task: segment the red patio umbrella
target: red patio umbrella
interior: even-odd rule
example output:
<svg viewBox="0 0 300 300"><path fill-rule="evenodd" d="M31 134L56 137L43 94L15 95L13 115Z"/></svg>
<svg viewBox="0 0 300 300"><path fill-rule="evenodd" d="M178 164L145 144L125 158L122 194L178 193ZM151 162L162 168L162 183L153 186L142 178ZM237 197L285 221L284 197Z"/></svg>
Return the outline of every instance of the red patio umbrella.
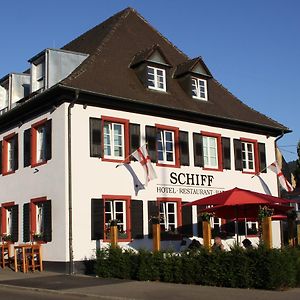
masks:
<svg viewBox="0 0 300 300"><path fill-rule="evenodd" d="M185 206L190 206L194 205L203 206L212 206L214 207L202 209L202 212L214 212L216 217L219 217L225 219L235 219L238 221L239 218L257 218L259 211L259 206L262 205L262 206L266 205L269 207L274 209L274 214L285 214L293 207L281 205L283 204L288 205L289 203L295 201L288 200L273 196L259 193L248 190L237 188L229 190L201 199L185 204ZM237 242L238 240L238 232L237 234ZM236 223L236 230L237 228L237 221Z"/></svg>
<svg viewBox="0 0 300 300"><path fill-rule="evenodd" d="M200 206L215 205L239 206L242 205L257 204L261 205L268 204L284 204L288 205L291 202L295 202L292 200L288 200L273 196L251 191L249 190L241 189L236 187L236 188L226 191L210 196L185 204L185 206L189 206L196 205Z"/></svg>
<svg viewBox="0 0 300 300"><path fill-rule="evenodd" d="M259 211L259 206L262 204L247 204L243 205L218 205L213 207L201 209L200 213L203 212L214 213L216 218L217 217L225 219L234 219L239 221L241 219L257 219ZM277 204L272 204L268 203L270 204L264 204L266 205L270 208L274 209L274 215L283 215L285 214L290 210L294 208L290 206L285 206Z"/></svg>

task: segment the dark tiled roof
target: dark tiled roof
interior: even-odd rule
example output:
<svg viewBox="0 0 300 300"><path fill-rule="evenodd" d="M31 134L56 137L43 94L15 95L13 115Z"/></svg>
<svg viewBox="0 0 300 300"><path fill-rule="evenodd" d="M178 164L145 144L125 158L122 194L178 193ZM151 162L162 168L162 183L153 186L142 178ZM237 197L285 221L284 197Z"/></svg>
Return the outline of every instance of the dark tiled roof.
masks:
<svg viewBox="0 0 300 300"><path fill-rule="evenodd" d="M91 92L113 96L119 98L126 98L143 103L177 109L187 112L191 112L209 116L218 117L229 121L234 120L256 124L281 131L289 131L286 127L245 105L213 78L208 78L208 101L198 101L188 96L176 79L170 77L167 81L167 93L152 91L145 88L137 77L135 71L129 67L134 57L144 49L150 49L157 43L171 66L170 74L174 74L177 66L183 70L188 70L196 61L191 60L151 26L133 9L128 8L120 12L63 47L63 49L91 54L71 75L62 81L62 85Z"/></svg>

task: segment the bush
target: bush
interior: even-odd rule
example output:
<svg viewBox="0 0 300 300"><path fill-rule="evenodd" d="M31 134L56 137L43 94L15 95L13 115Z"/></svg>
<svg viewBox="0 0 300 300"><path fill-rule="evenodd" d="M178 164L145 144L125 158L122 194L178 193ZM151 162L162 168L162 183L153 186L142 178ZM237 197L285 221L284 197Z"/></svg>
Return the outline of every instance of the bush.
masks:
<svg viewBox="0 0 300 300"><path fill-rule="evenodd" d="M272 289L282 289L295 286L300 285L300 249L288 248L282 250L276 249L268 250L262 246L257 249L245 250L235 246L230 252L209 252L204 249L201 250L185 252L178 254L170 252L151 252L142 250L137 253L119 248L114 249L110 248L97 251L96 262L96 274L100 277L108 277L146 281L158 281L179 283L209 285L213 286L243 288Z"/></svg>

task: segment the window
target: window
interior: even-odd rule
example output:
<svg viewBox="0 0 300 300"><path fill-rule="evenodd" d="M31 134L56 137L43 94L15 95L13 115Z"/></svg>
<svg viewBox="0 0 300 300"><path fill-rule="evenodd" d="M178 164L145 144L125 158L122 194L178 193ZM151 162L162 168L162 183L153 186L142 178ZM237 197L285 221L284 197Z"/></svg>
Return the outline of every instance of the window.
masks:
<svg viewBox="0 0 300 300"><path fill-rule="evenodd" d="M192 78L192 97L197 99L206 100L207 100L207 84L206 80L196 78Z"/></svg>
<svg viewBox="0 0 300 300"><path fill-rule="evenodd" d="M49 242L52 240L52 219L51 204L51 200L47 200L45 196L40 198L32 199L30 205L30 212L24 208L24 239L26 235L30 235L30 240L36 240L40 241ZM25 222L28 218L27 213L30 217L30 227ZM30 234L27 231L25 235L25 228L30 228Z"/></svg>
<svg viewBox="0 0 300 300"><path fill-rule="evenodd" d="M130 215L129 205L130 203L130 197L120 196L103 196L104 204L104 226L105 230L104 239L109 241L110 237L110 222L113 220L117 220L118 234L118 240L124 240L129 241L131 238Z"/></svg>
<svg viewBox="0 0 300 300"><path fill-rule="evenodd" d="M3 161L2 170L3 175L11 174L12 173L16 170L18 169L18 135L14 133L4 138L3 143L3 151L2 156L3 154L2 161Z"/></svg>
<svg viewBox="0 0 300 300"><path fill-rule="evenodd" d="M203 147L204 167L207 168L218 168L219 164L218 163L218 142L216 137L203 136Z"/></svg>
<svg viewBox="0 0 300 300"><path fill-rule="evenodd" d="M177 203L175 202L160 202L160 211L159 209L160 216L160 220L161 230L164 231L170 231L175 232L175 231L177 227Z"/></svg>
<svg viewBox="0 0 300 300"><path fill-rule="evenodd" d="M12 233L12 207L8 207L6 210L6 233L7 235L11 235Z"/></svg>
<svg viewBox="0 0 300 300"><path fill-rule="evenodd" d="M176 239L180 238L180 233L179 231L182 225L181 201L180 198L159 198L157 199L159 210L159 214L161 233L161 240L169 240Z"/></svg>
<svg viewBox="0 0 300 300"><path fill-rule="evenodd" d="M157 131L157 146L158 162L164 164L174 164L175 162L175 146L174 131L159 129Z"/></svg>
<svg viewBox="0 0 300 300"><path fill-rule="evenodd" d="M245 234L248 235L257 235L258 231L258 222L246 222L246 225L245 230L246 230Z"/></svg>
<svg viewBox="0 0 300 300"><path fill-rule="evenodd" d="M47 163L47 161L51 159L52 153L51 155L52 149L52 121L50 120L44 119L32 125L31 128L24 131L24 168L30 165L33 167L41 165Z"/></svg>
<svg viewBox="0 0 300 300"><path fill-rule="evenodd" d="M243 171L250 172L256 171L255 170L255 164L254 147L254 143L248 142L242 142L242 159Z"/></svg>
<svg viewBox="0 0 300 300"><path fill-rule="evenodd" d="M126 235L127 230L126 217L126 202L121 200L106 200L105 203L105 226L107 230L107 235L109 235L109 231L110 223L113 220L117 220L117 225L119 234L118 237L121 238L127 238L127 233Z"/></svg>
<svg viewBox="0 0 300 300"><path fill-rule="evenodd" d="M37 83L36 86L36 90L40 90L40 89L44 88L45 84L45 62L43 62L37 65L36 66L36 79Z"/></svg>
<svg viewBox="0 0 300 300"><path fill-rule="evenodd" d="M124 124L105 121L104 122L104 126L103 130L104 134L104 156L105 158L116 159L124 159L125 157L125 153L124 132Z"/></svg>
<svg viewBox="0 0 300 300"><path fill-rule="evenodd" d="M151 89L163 91L166 91L166 71L163 69L147 66L147 74L148 88Z"/></svg>
<svg viewBox="0 0 300 300"><path fill-rule="evenodd" d="M35 233L41 235L39 234L43 234L44 230L44 202L40 202L36 203L36 217L35 215L36 221L36 228Z"/></svg>
<svg viewBox="0 0 300 300"><path fill-rule="evenodd" d="M2 239L7 242L11 241L15 242L18 241L18 205L15 205L14 202L10 202L6 203L3 203L1 207L1 214L2 218L1 223L2 226L1 231Z"/></svg>
<svg viewBox="0 0 300 300"><path fill-rule="evenodd" d="M43 125L36 128L36 162L39 163L44 162L46 159L46 130L45 125Z"/></svg>

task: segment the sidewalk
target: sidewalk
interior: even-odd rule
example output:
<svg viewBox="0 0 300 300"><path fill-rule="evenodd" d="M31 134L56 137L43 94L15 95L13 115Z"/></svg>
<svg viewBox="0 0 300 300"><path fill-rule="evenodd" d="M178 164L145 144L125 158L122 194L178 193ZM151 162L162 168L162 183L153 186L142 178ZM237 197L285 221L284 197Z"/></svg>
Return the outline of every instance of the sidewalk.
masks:
<svg viewBox="0 0 300 300"><path fill-rule="evenodd" d="M19 272L17 273L7 269L0 271L0 288L9 288L30 290L45 294L50 293L61 294L67 296L83 296L104 299L160 299L164 300L169 299L212 299L216 300L220 299L225 300L241 299L245 300L260 299L265 300L270 299L274 300L281 299L289 300L290 299L300 299L300 289L292 289L284 292L257 290L238 289L210 287L193 285L174 284L155 282L143 282L112 279L105 279L80 275L72 276L49 272L39 272L24 274Z"/></svg>

